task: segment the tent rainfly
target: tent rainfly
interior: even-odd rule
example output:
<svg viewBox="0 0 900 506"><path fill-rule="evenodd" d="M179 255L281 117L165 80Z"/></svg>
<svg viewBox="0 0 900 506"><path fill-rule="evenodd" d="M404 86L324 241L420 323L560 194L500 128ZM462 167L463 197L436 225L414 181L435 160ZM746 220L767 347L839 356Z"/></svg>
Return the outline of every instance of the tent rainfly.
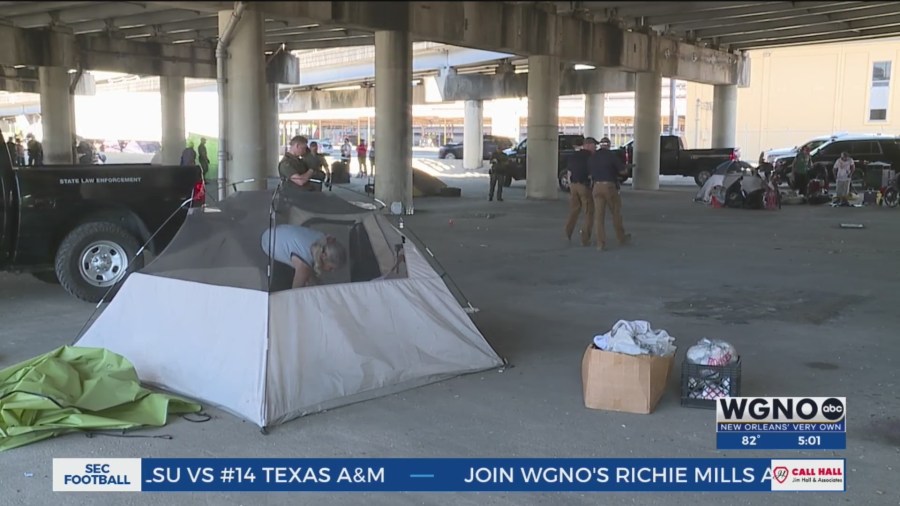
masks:
<svg viewBox="0 0 900 506"><path fill-rule="evenodd" d="M108 349L131 359L142 382L220 407L263 428L313 413L401 391L462 374L490 369L503 364L425 256L383 216L329 194L283 190L238 192L216 206L192 209L171 244L147 266L127 278L112 301L80 337L76 345ZM322 274L320 285L291 289L294 269L269 255L262 235L285 224L303 226L335 237L345 248L348 260L343 268Z"/></svg>

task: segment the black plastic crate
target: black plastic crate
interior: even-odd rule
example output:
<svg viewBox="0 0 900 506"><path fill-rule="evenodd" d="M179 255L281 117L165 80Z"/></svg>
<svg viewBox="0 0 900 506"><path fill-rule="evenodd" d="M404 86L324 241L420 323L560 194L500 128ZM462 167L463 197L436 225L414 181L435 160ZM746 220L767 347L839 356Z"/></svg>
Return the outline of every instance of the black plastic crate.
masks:
<svg viewBox="0 0 900 506"><path fill-rule="evenodd" d="M711 409L715 409L717 397L735 397L740 396L741 386L741 356L736 361L725 366L702 365L690 363L685 357L681 367L681 406ZM711 399L709 395L717 395Z"/></svg>

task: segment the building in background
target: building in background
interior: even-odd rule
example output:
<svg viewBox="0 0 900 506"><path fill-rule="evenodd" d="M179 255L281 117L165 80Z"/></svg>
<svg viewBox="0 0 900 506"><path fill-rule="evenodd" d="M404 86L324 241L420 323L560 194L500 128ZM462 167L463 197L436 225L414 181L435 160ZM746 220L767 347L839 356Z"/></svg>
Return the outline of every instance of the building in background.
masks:
<svg viewBox="0 0 900 506"><path fill-rule="evenodd" d="M749 87L738 90L736 138L745 159L755 160L761 151L798 145L818 136L842 132L900 135L900 95L894 75L900 55L900 38L768 49L749 52L751 64ZM688 144L700 148L711 146L713 86L687 83L685 139Z"/></svg>

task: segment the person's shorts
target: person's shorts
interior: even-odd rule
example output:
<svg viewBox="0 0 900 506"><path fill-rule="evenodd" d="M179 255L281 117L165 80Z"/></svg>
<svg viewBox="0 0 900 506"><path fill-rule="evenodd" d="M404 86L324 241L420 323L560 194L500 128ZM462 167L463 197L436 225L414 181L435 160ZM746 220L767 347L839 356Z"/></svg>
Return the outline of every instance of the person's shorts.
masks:
<svg viewBox="0 0 900 506"><path fill-rule="evenodd" d="M836 193L838 197L846 197L849 195L850 185L850 180L840 180L836 182Z"/></svg>

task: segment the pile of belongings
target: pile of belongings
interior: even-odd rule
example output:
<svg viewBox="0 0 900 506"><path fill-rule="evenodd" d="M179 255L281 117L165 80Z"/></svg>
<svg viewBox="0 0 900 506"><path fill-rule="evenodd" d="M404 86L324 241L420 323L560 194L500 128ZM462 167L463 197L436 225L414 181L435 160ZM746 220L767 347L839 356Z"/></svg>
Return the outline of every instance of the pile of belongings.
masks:
<svg viewBox="0 0 900 506"><path fill-rule="evenodd" d="M73 431L106 430L124 430L150 426L159 427L166 425L168 414L199 413L201 405L170 395L152 392L142 387L133 365L122 356L101 348L64 346L43 355L0 370L0 452Z"/></svg>
<svg viewBox="0 0 900 506"><path fill-rule="evenodd" d="M716 366L716 369L700 369L699 374L688 378L687 386L688 390L687 398L694 399L712 400L731 395L732 379L721 367L733 364L738 361L739 357L734 346L727 342L720 340L703 338L687 350L686 358L688 363L703 366Z"/></svg>
<svg viewBox="0 0 900 506"><path fill-rule="evenodd" d="M648 321L631 321L619 320L609 332L594 337L594 345L601 350L632 355L644 355L667 356L673 354L677 348L673 345L675 338L671 336L664 330L654 330Z"/></svg>
<svg viewBox="0 0 900 506"><path fill-rule="evenodd" d="M714 170L695 196L694 201L706 203L716 208L727 207L749 209L780 209L780 197L774 185L762 177L749 163L739 160L731 160L722 163Z"/></svg>

